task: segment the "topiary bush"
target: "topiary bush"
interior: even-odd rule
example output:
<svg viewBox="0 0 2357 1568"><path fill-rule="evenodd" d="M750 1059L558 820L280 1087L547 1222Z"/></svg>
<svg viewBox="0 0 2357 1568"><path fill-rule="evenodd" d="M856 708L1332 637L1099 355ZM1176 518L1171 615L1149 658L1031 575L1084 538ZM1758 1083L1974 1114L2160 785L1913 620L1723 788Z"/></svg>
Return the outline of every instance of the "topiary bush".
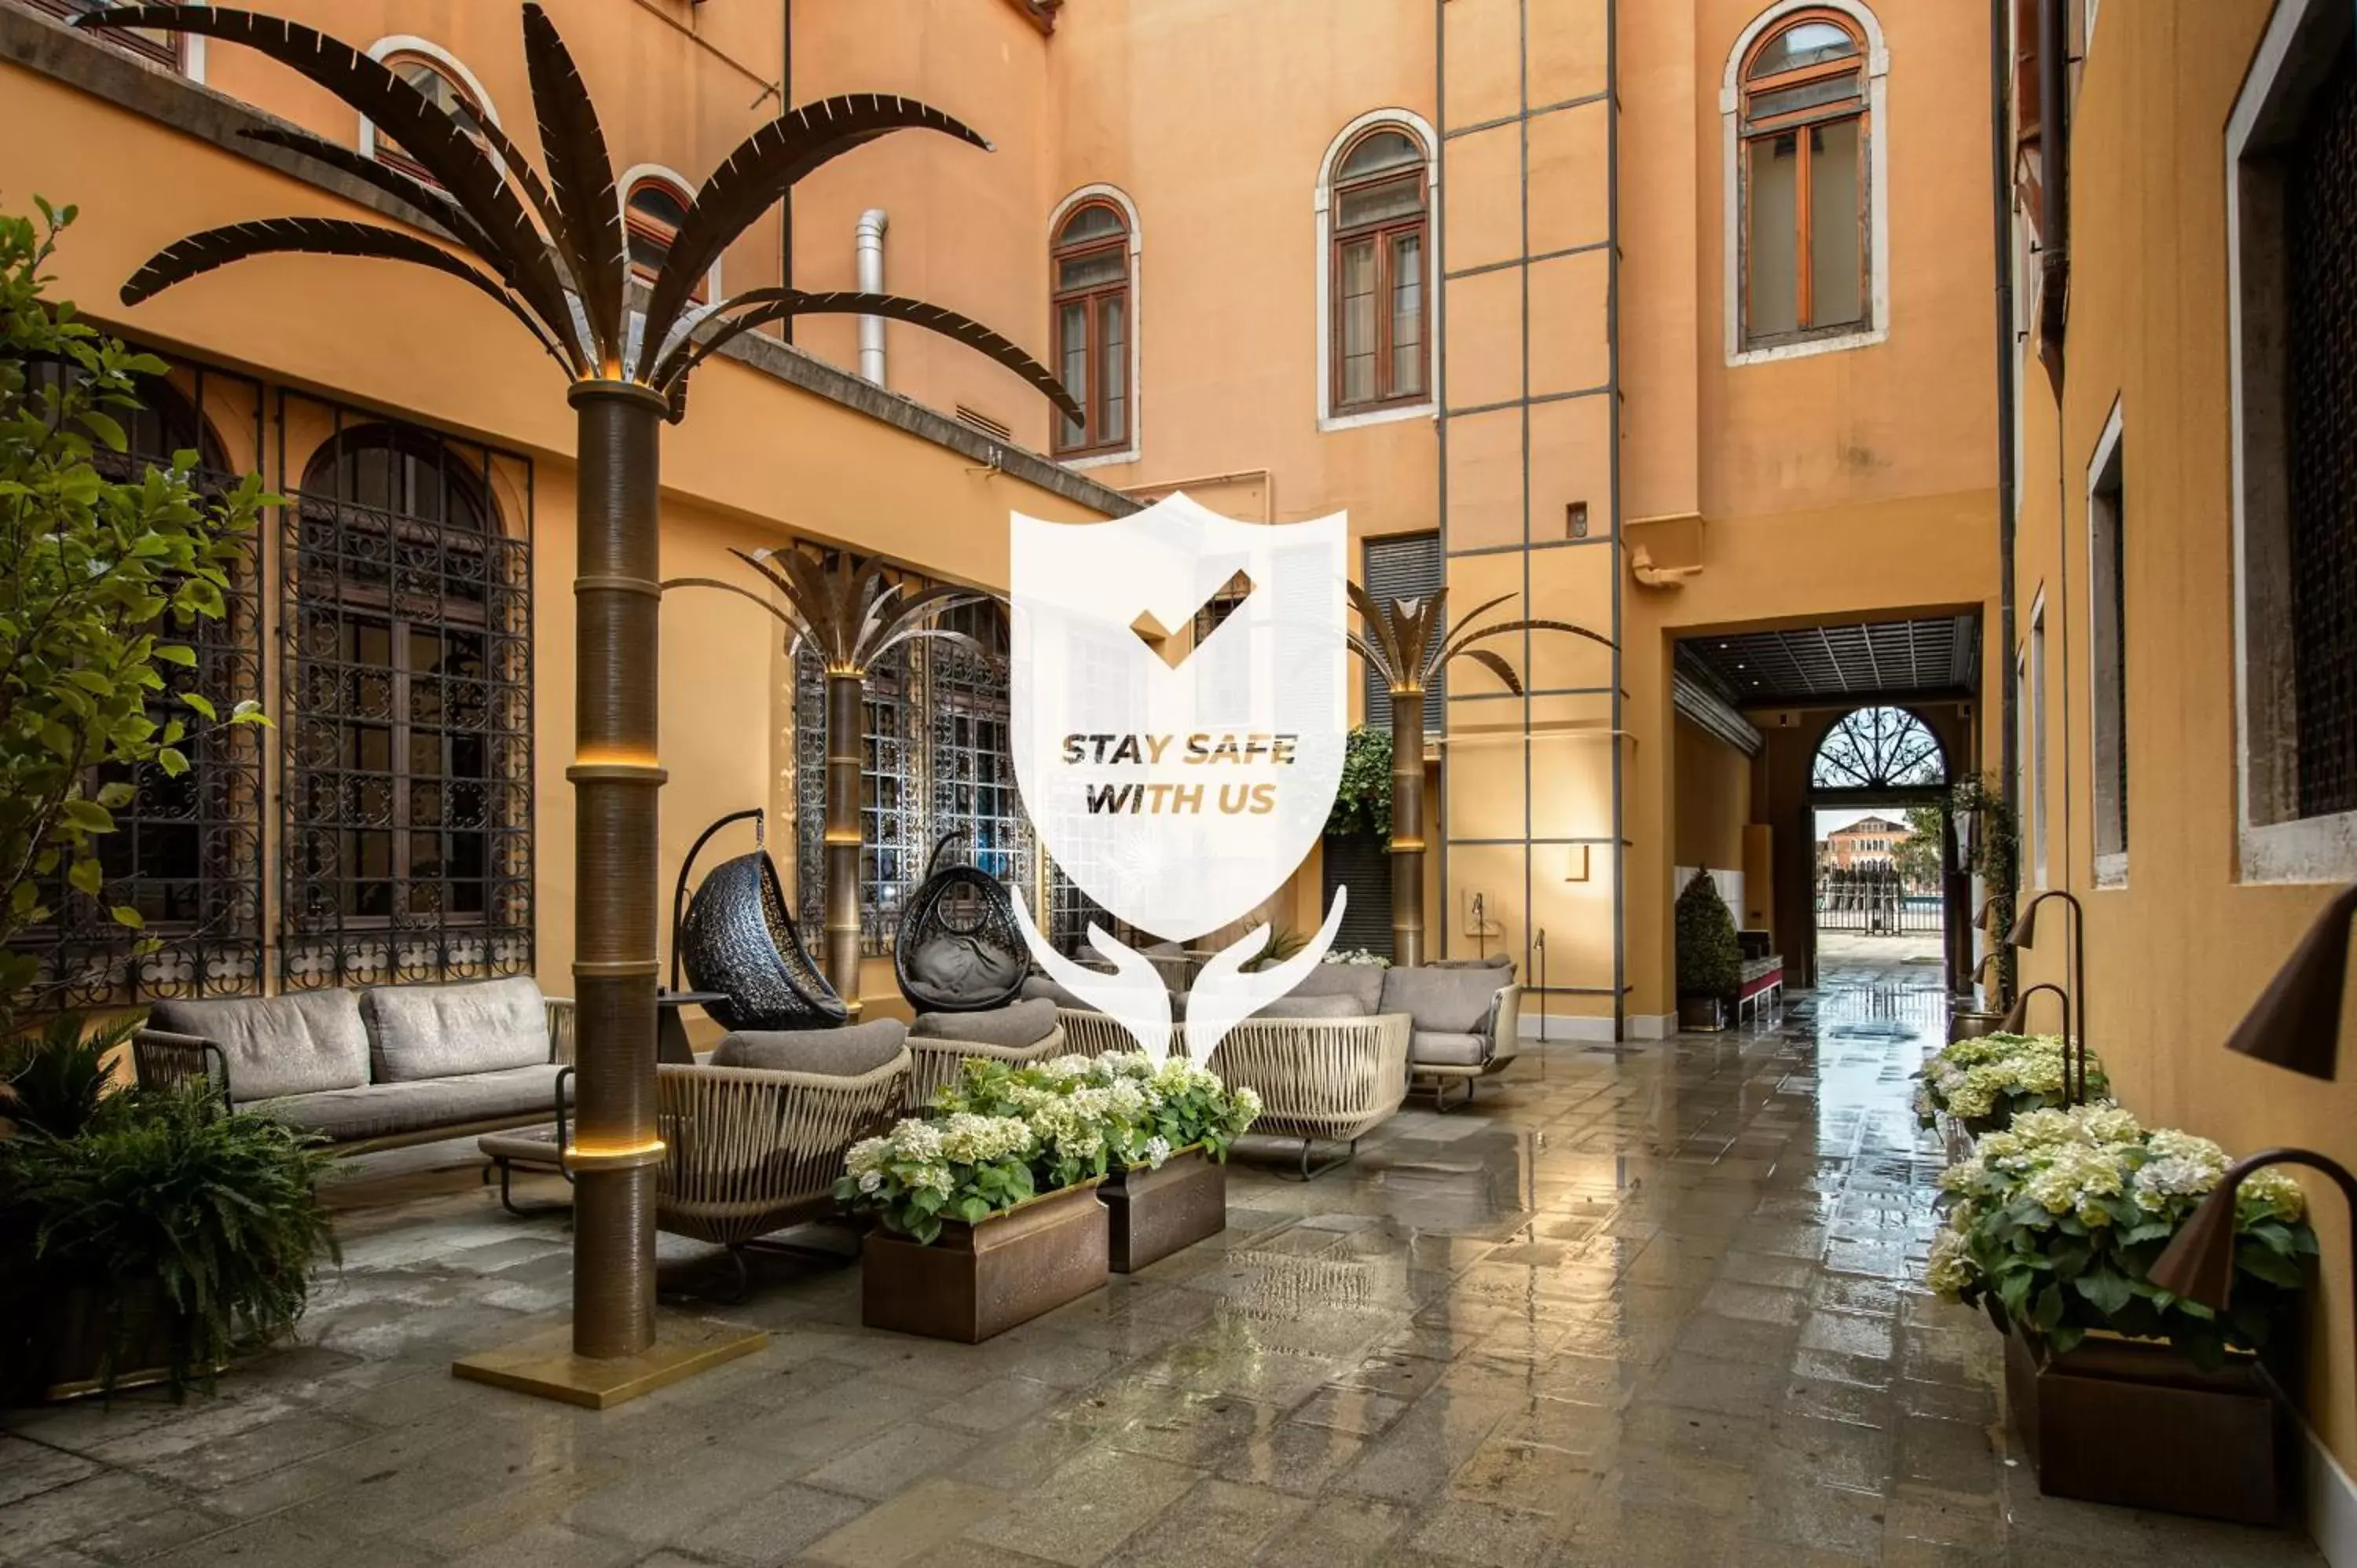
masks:
<svg viewBox="0 0 2357 1568"><path fill-rule="evenodd" d="M1677 990L1681 996L1711 997L1732 1003L1741 987L1740 948L1733 918L1707 871L1698 869L1679 896L1675 909L1675 927Z"/></svg>

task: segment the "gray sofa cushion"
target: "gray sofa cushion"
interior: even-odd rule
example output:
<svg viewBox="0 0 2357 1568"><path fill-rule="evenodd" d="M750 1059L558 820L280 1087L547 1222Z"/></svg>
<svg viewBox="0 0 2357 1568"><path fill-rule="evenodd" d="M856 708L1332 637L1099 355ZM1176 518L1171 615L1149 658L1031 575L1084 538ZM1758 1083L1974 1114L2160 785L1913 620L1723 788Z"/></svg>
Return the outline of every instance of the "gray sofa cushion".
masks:
<svg viewBox="0 0 2357 1568"><path fill-rule="evenodd" d="M220 1047L227 1059L231 1093L238 1104L284 1096L357 1088L370 1081L370 1045L355 994L347 989L295 993L281 997L162 1001L152 1006L146 1023L156 1030L207 1038Z"/></svg>
<svg viewBox="0 0 2357 1568"><path fill-rule="evenodd" d="M1251 1016L1273 1019L1343 1019L1368 1017L1369 1012L1355 996L1342 994L1322 995L1304 995L1297 992L1277 998L1255 1011Z"/></svg>
<svg viewBox="0 0 2357 1568"><path fill-rule="evenodd" d="M536 982L527 975L490 981L373 987L362 993L360 1009L367 1026L373 1081L380 1083L414 1081L546 1064L552 1056L544 1000Z"/></svg>
<svg viewBox="0 0 2357 1568"><path fill-rule="evenodd" d="M727 1035L711 1055L709 1065L856 1078L889 1064L902 1052L909 1031L900 1021L887 1018L831 1030L741 1031Z"/></svg>
<svg viewBox="0 0 2357 1568"><path fill-rule="evenodd" d="M1058 983L1040 975L1031 975L1023 982L1020 994L1023 1000L1047 1000L1059 1009L1090 1011L1100 1010Z"/></svg>
<svg viewBox="0 0 2357 1568"><path fill-rule="evenodd" d="M1515 963L1511 955L1501 953L1481 958L1444 959L1430 961L1426 967L1440 969L1499 969L1508 972L1509 979Z"/></svg>
<svg viewBox="0 0 2357 1568"><path fill-rule="evenodd" d="M1486 1058L1486 1043L1483 1036L1477 1034L1433 1031L1415 1031L1410 1036L1410 1061L1415 1065L1476 1067L1482 1065Z"/></svg>
<svg viewBox="0 0 2357 1568"><path fill-rule="evenodd" d="M1485 1029L1493 996L1512 980L1501 971L1493 968L1449 969L1423 966L1412 968L1394 967L1383 972L1382 1012L1407 1013L1413 1017L1415 1030L1447 1033L1477 1033Z"/></svg>
<svg viewBox="0 0 2357 1568"><path fill-rule="evenodd" d="M269 1100L245 1107L296 1126L342 1142L404 1135L477 1122L533 1116L554 1119L554 1084L560 1065L545 1063L436 1079L371 1084Z"/></svg>
<svg viewBox="0 0 2357 1568"><path fill-rule="evenodd" d="M1052 999L1043 997L1020 1000L995 1009L967 1013L927 1013L917 1015L909 1032L915 1037L955 1040L1007 1048L1028 1047L1044 1039L1058 1026L1057 1005Z"/></svg>
<svg viewBox="0 0 2357 1568"><path fill-rule="evenodd" d="M1341 996L1352 1000L1361 1015L1372 1015L1381 1010L1384 969L1373 965L1322 963L1313 968L1286 995L1295 998Z"/></svg>

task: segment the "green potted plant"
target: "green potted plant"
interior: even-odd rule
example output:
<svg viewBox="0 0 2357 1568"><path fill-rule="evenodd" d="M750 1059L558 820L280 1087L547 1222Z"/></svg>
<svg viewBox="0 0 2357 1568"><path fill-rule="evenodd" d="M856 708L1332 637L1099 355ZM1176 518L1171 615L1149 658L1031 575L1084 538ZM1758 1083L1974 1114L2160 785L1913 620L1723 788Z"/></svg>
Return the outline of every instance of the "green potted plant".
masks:
<svg viewBox="0 0 2357 1568"><path fill-rule="evenodd" d="M1157 1063L1141 1052L1092 1057L1072 1056L1026 1067L983 1059L968 1060L960 1082L941 1091L940 1109L1024 1117L1035 1132L1047 1169L1035 1160L1035 1174L1049 1181L1066 1176L1103 1175L1099 1196L1108 1209L1109 1263L1114 1273L1131 1273L1220 1231L1225 1225L1225 1159L1230 1146L1261 1112L1260 1097L1249 1087L1231 1090L1216 1075L1178 1057ZM1085 1160L1060 1152L1069 1141L1086 1150Z"/></svg>
<svg viewBox="0 0 2357 1568"><path fill-rule="evenodd" d="M1951 789L1946 808L1948 821L1971 823L1963 846L1965 867L1986 890L1986 941L1996 946L1996 959L1986 1006L1974 1006L1975 998L1966 995L1952 1004L1950 1032L1953 1040L1995 1033L2015 994L2017 956L2003 941L2015 918L2019 862L2017 822L2012 804L1990 775L1969 774L1958 779Z"/></svg>
<svg viewBox="0 0 2357 1568"><path fill-rule="evenodd" d="M2001 1033L1954 1039L1933 1054L1920 1072L1916 1106L1921 1126L1933 1128L1944 1115L1967 1139L2007 1128L2017 1114L2037 1110L2060 1108L2066 1104L2064 1041L2058 1034L2029 1036ZM2086 1062L2088 1097L2092 1102L2109 1099L2109 1082L2099 1059L2089 1052Z"/></svg>
<svg viewBox="0 0 2357 1568"><path fill-rule="evenodd" d="M2214 1142L2173 1129L2147 1129L2117 1105L2022 1111L2007 1129L1985 1134L1942 1178L1946 1223L1931 1248L1926 1283L1944 1299L1984 1307L2007 1336L2007 1410L2049 1494L2263 1523L2276 1518L2278 1477L2274 1404L2257 1355L2287 1341L2317 1244L2298 1184L2278 1168L2255 1172L2238 1191L2233 1306L2222 1316L2152 1284L2147 1271L2222 1176L2228 1161Z"/></svg>
<svg viewBox="0 0 2357 1568"><path fill-rule="evenodd" d="M1675 907L1675 957L1680 1026L1691 1030L1712 1031L1726 1028L1728 1014L1741 985L1740 947L1733 918L1708 871L1698 869L1681 893Z"/></svg>
<svg viewBox="0 0 2357 1568"><path fill-rule="evenodd" d="M267 1117L224 1112L215 1098L199 1090L182 1093L132 1091L108 1096L70 1136L27 1126L0 1144L0 1229L17 1251L8 1267L33 1280L42 1384L52 1399L162 1381L178 1391L192 1379L210 1380L241 1345L268 1343L291 1330L307 1303L314 1265L338 1254L326 1208L314 1184L330 1157L308 1138Z"/></svg>
<svg viewBox="0 0 2357 1568"><path fill-rule="evenodd" d="M835 1194L840 1201L875 1215L881 1224L864 1240L861 1317L865 1326L969 1343L978 1342L1103 1286L1106 1278L1106 1210L1096 1196L1106 1152L1077 1117L1065 1119L1049 1148L1025 1118L962 1112L904 1119L885 1134L852 1145ZM1035 1177L1035 1161L1052 1173L1045 1184Z"/></svg>

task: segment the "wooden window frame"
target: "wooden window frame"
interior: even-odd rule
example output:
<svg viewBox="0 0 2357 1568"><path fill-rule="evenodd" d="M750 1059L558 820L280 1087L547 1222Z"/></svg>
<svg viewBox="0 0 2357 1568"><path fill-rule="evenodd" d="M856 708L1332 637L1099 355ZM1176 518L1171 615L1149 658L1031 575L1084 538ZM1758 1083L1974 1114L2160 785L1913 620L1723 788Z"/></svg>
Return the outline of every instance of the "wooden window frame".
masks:
<svg viewBox="0 0 2357 1568"><path fill-rule="evenodd" d="M490 122L493 119L480 95L447 61L414 48L398 48L388 51L379 61L387 70L397 73L404 65L420 65L446 81L459 99L468 104L478 121ZM438 190L440 183L425 167L400 147L396 140L380 125L374 128L372 156L378 160Z"/></svg>
<svg viewBox="0 0 2357 1568"><path fill-rule="evenodd" d="M692 209L694 195L678 182L660 175L642 175L631 180L622 197L622 211L627 241L636 239L661 245L667 254L677 240L678 229L638 210L633 199L640 191L650 187L660 188L675 198L683 211ZM630 258L628 265L630 277L651 286L658 274ZM691 290L691 299L698 305L708 302L708 274L698 278Z"/></svg>
<svg viewBox="0 0 2357 1568"><path fill-rule="evenodd" d="M175 33L156 38L139 29L109 28L83 33L85 37L184 75L188 58L186 36ZM94 4L80 4L75 0L16 0L22 7L70 24L78 16L103 7ZM156 4L177 4L178 0L156 0ZM129 0L112 0L116 5Z"/></svg>
<svg viewBox="0 0 2357 1568"><path fill-rule="evenodd" d="M1865 333L1875 326L1872 171L1871 44L1855 19L1842 11L1812 9L1781 17L1746 51L1736 74L1738 220L1742 228L1737 258L1742 324L1739 345L1744 351ZM1770 333L1753 331L1752 269L1753 225L1752 155L1755 145L1789 134L1801 134L1848 120L1857 123L1858 315L1838 322L1813 323L1813 154L1803 141L1793 174L1795 328ZM1796 28L1814 23L1836 27L1852 39L1854 54L1754 80L1751 73L1756 61L1774 43ZM1750 108L1756 97L1846 75L1855 78L1855 93L1843 99L1755 120Z"/></svg>
<svg viewBox="0 0 2357 1568"><path fill-rule="evenodd" d="M1051 353L1060 378L1069 349L1062 323L1067 307L1082 305L1085 326L1085 385L1077 398L1087 414L1078 441L1069 439L1062 417L1053 418L1052 452L1059 458L1085 457L1127 452L1134 447L1136 419L1131 369L1136 350L1136 313L1130 249L1134 237L1128 216L1117 201L1094 197L1076 202L1056 223L1059 237L1085 212L1096 209L1109 213L1119 226L1115 232L1072 242L1053 241L1049 257ZM1110 398L1102 360L1102 322L1105 302L1118 295L1125 321L1119 392L1126 412L1122 434L1114 438L1101 435ZM1073 289L1060 286L1065 264L1109 253L1119 255L1123 270L1119 279Z"/></svg>
<svg viewBox="0 0 2357 1568"><path fill-rule="evenodd" d="M1339 152L1329 193L1328 366L1331 417L1341 418L1397 408L1420 406L1434 401L1431 349L1434 295L1431 268L1431 196L1428 150L1413 128L1386 120L1366 127ZM1352 400L1346 393L1344 256L1348 247L1372 241L1375 263L1375 396ZM1420 293L1419 387L1405 393L1395 389L1394 313L1390 306L1396 285L1395 259L1401 238L1415 235L1425 276ZM1418 192L1418 209L1413 215L1344 226L1340 220L1344 196L1413 178ZM1403 136L1423 155L1416 163L1346 179L1340 173L1358 148L1371 138L1385 134Z"/></svg>

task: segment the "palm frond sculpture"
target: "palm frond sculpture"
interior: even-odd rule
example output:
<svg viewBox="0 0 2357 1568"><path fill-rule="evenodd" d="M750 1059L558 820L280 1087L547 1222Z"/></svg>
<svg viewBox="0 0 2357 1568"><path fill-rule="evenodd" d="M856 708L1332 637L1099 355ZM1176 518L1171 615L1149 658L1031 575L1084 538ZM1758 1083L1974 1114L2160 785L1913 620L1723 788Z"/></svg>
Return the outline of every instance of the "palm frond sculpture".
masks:
<svg viewBox="0 0 2357 1568"><path fill-rule="evenodd" d="M829 559L801 550L735 552L778 592L776 601L717 578L683 578L667 581L663 587L708 586L741 595L759 605L787 628L787 652L807 648L823 662L826 685L824 859L826 974L829 983L857 1015L861 961L860 863L864 848L863 753L865 687L869 672L887 653L920 638L947 640L982 657L983 650L968 634L936 624L942 614L992 598L985 591L942 585L910 592L877 559L838 551Z"/></svg>
<svg viewBox="0 0 2357 1568"><path fill-rule="evenodd" d="M1494 638L1530 631L1564 631L1611 648L1610 639L1574 623L1543 618L1517 618L1475 628L1473 623L1515 596L1501 596L1479 606L1450 627L1445 618L1448 589L1421 597L1379 601L1353 582L1347 588L1361 626L1349 633L1350 644L1389 689L1393 741L1391 868L1394 963L1419 965L1424 956L1424 715L1426 688L1435 674L1455 660L1469 660L1492 672L1518 696L1523 690L1520 676L1503 654L1477 645Z"/></svg>
<svg viewBox="0 0 2357 1568"><path fill-rule="evenodd" d="M705 306L693 294L725 248L813 168L892 131L926 130L987 150L979 133L924 103L880 93L835 96L786 113L747 137L698 189L643 306L632 295L620 199L599 117L559 32L538 4L522 6L523 43L545 176L489 120L458 121L393 70L338 39L293 22L235 8L178 4L125 5L81 15L76 25L193 33L256 48L341 100L397 144L425 179L290 127L254 129L248 136L366 183L393 202L413 227L303 216L231 224L193 234L156 252L123 287L126 306L229 263L280 253L322 254L403 263L439 271L498 301L565 373L578 424L578 507L576 789L578 1067L574 1348L580 1356L605 1359L643 1353L653 1344L655 1169L663 1151L655 1130L657 757L660 426L683 415L688 377L726 339L754 326L816 311L875 314L948 335L1007 366L1077 421L1081 410L1045 368L1007 339L953 312L894 296L759 289Z"/></svg>

